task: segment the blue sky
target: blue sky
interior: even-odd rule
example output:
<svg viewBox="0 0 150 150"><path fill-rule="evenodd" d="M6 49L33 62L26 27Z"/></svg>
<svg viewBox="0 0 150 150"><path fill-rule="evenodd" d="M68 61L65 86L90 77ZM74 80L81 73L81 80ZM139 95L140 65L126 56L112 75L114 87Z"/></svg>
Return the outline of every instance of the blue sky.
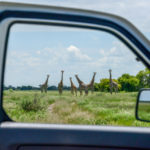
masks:
<svg viewBox="0 0 150 150"><path fill-rule="evenodd" d="M98 72L97 73L96 78L96 83L102 78L108 78L108 70L110 67L113 71L113 77L115 78L119 77L122 73L129 73L134 75L140 70L145 68L140 62L137 63L134 56L119 40L112 36L108 34L102 32L72 29L66 28L43 27L23 26L14 26L11 31L8 50L8 58L6 72L5 84L10 86L10 84L15 86L22 85L28 85L28 84L36 86L44 82L47 74L51 74L50 75L49 85L57 85L60 80L60 70L63 69L65 70L64 77L64 84L69 86L69 82L68 78L72 76L76 86L77 84L73 74L78 73L80 78L85 82L88 83L91 78L94 71ZM49 5L71 7L77 8L94 10L107 12L119 15L127 19L135 25L146 37L150 39L150 17L149 13L150 7L150 1L146 0L122 0L124 1L116 0L73 0L38 0L34 1L24 0L8 0L11 1L20 2L39 3Z"/></svg>
<svg viewBox="0 0 150 150"><path fill-rule="evenodd" d="M60 71L64 69L64 84L70 86L69 77L72 77L75 84L77 85L76 79L74 77L75 74L78 74L81 79L87 84L92 78L93 72L97 72L96 78L96 82L99 82L100 79L109 77L108 70L110 67L113 71L113 77L117 78L124 73L129 73L134 75L140 70L145 68L140 62L136 62L134 56L125 45L124 45L117 39L113 36L105 32L90 30L84 30L73 28L55 27L51 26L15 25L11 28L9 40L6 68L5 85L14 85L12 86L29 85L37 86L43 83L45 79L47 74L50 74L49 85L57 85L60 80Z"/></svg>

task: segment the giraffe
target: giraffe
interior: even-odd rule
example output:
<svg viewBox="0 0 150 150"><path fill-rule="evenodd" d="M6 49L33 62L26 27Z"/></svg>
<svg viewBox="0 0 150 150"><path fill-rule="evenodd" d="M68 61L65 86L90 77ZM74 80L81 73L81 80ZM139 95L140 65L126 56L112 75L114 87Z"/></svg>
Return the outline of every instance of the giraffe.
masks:
<svg viewBox="0 0 150 150"><path fill-rule="evenodd" d="M59 84L58 85L59 94L61 95L63 91L63 75L64 71L62 69L61 74L62 72L61 79L61 80Z"/></svg>
<svg viewBox="0 0 150 150"><path fill-rule="evenodd" d="M72 78L70 77L71 88L71 92L73 96L74 95L74 91L77 97L77 88L72 81Z"/></svg>
<svg viewBox="0 0 150 150"><path fill-rule="evenodd" d="M88 87L84 82L80 80L77 74L75 76L79 84L80 96L82 95L82 90L85 90L85 95L88 95Z"/></svg>
<svg viewBox="0 0 150 150"><path fill-rule="evenodd" d="M94 88L94 84L96 73L95 71L93 74L93 75L92 79L88 85L88 88L91 89L92 94L93 94Z"/></svg>
<svg viewBox="0 0 150 150"><path fill-rule="evenodd" d="M112 70L110 69L109 68L110 79L109 77L110 82L109 80L110 90L111 95L113 91L113 89L114 87L115 93L118 92L118 84L112 80L112 73L111 75Z"/></svg>
<svg viewBox="0 0 150 150"><path fill-rule="evenodd" d="M41 94L42 93L44 92L47 93L48 84L48 80L50 75L47 75L47 78L44 84L40 85Z"/></svg>

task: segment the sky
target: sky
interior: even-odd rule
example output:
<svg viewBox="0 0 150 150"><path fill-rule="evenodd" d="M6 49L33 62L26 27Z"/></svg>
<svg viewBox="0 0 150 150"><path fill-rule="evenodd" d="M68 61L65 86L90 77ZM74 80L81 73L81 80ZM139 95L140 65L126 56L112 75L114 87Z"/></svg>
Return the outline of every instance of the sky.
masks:
<svg viewBox="0 0 150 150"><path fill-rule="evenodd" d="M124 73L128 73L134 75L140 70L145 69L142 63L136 61L134 56L127 47L123 44L115 37L105 32L96 31L92 30L83 30L72 28L61 28L49 26L45 27L45 26L18 25L14 25L11 29L9 38L6 68L5 79L5 85L21 86L22 85L30 85L37 86L45 81L47 74L50 74L49 85L57 85L60 80L61 75L60 71L64 70L64 85L70 85L69 81L69 77L72 77L75 84L78 85L74 76L76 73L85 83L89 83L92 77L93 72L97 72L95 81L98 82L103 78L109 78L108 69L112 69L113 78L117 78ZM119 15L126 18L131 22L148 38L150 38L150 18L149 13L150 1L144 0L139 1L135 0L126 0L122 1L116 0L94 0L94 2L89 0L75 0L77 1L69 0L41 0L37 0L36 3L43 3L51 5L71 7L78 8L90 9L99 11L103 11ZM32 2L27 0L23 2Z"/></svg>
<svg viewBox="0 0 150 150"><path fill-rule="evenodd" d="M124 73L129 73L133 75L137 75L138 71L144 69L144 65L136 61L135 57L127 47L115 37L105 32L93 30L86 30L74 28L34 25L19 25L15 24L11 29L8 43L8 47L5 78L5 85L11 85L15 86L28 85L37 86L43 83L48 73L50 76L49 85L57 85L60 80L61 75L59 71L64 70L64 85L70 85L69 77L73 77L73 82L77 85L75 74L78 74L81 79L84 83L89 83L92 77L93 72L97 72L95 81L98 82L103 78L109 78L108 70L112 68L113 74L113 78L118 78Z"/></svg>

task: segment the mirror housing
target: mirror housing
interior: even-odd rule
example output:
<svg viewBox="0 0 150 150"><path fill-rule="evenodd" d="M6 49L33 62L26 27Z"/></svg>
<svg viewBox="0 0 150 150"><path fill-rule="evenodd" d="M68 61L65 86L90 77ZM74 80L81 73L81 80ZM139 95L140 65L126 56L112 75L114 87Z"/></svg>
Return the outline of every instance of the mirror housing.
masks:
<svg viewBox="0 0 150 150"><path fill-rule="evenodd" d="M141 121L150 122L150 88L144 88L140 90L138 94L136 105L136 109L135 116L136 114L136 119Z"/></svg>

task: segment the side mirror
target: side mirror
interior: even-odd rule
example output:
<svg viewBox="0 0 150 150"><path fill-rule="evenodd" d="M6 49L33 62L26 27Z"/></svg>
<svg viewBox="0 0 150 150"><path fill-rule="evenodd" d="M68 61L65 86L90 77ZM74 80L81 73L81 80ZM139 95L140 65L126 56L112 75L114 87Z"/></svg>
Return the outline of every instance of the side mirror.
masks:
<svg viewBox="0 0 150 150"><path fill-rule="evenodd" d="M141 121L150 122L150 88L146 88L148 89L141 89L138 94L136 106L136 119Z"/></svg>

